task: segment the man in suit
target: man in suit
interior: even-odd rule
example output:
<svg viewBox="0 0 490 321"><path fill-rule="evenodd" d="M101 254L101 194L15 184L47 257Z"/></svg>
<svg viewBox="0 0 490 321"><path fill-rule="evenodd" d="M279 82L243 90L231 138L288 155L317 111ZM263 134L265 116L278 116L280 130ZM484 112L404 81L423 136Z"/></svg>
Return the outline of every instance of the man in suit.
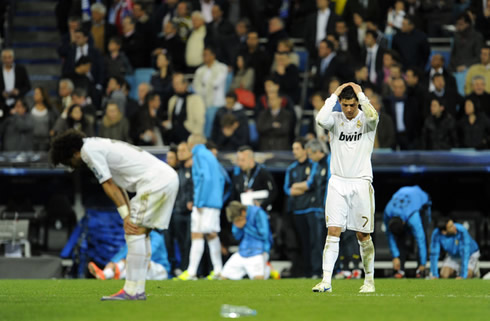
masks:
<svg viewBox="0 0 490 321"><path fill-rule="evenodd" d="M317 11L309 16L306 23L304 40L306 48L308 49L311 58L314 59L317 57L317 50L318 46L322 40L326 38L327 34L335 32L335 22L339 19L337 15L329 8L330 0L317 0Z"/></svg>
<svg viewBox="0 0 490 321"><path fill-rule="evenodd" d="M445 61L444 57L440 54L434 54L431 59L430 65L430 69L425 75L425 89L432 93L435 89L435 86L431 78L436 74L442 74L444 78L445 83L448 89L452 91L456 91L457 89L456 81L453 75L444 67Z"/></svg>
<svg viewBox="0 0 490 321"><path fill-rule="evenodd" d="M127 56L133 68L140 68L149 67L150 63L150 59L149 55L145 50L145 39L142 35L137 32L136 27L136 22L134 18L128 16L123 19L123 33L122 50Z"/></svg>
<svg viewBox="0 0 490 321"><path fill-rule="evenodd" d="M445 79L442 74L437 73L432 77L432 81L434 84L434 91L428 94L428 99L425 104L423 117L426 118L431 115L430 106L432 100L436 99L440 101L444 101L445 113L450 114L453 118L457 118L464 113L463 98L458 94L457 90L452 89L446 85Z"/></svg>
<svg viewBox="0 0 490 321"><path fill-rule="evenodd" d="M216 53L218 60L223 62L228 65L234 65L233 57L231 55L232 49L228 47L234 32L234 28L232 24L223 16L223 10L218 4L214 4L212 8L212 13L213 19L206 27L208 32L206 36L205 42L215 47L217 52Z"/></svg>
<svg viewBox="0 0 490 321"><path fill-rule="evenodd" d="M384 17L382 15L380 2L383 1L375 0L348 0L345 6L343 14L343 18L347 21L353 21L353 17L354 13L358 13L367 20L373 21L380 25Z"/></svg>
<svg viewBox="0 0 490 321"><path fill-rule="evenodd" d="M322 40L318 46L318 57L317 61L314 66L315 74L313 78L314 88L319 91L326 89L326 87L330 78L335 77L342 78L343 72L340 67L341 67L337 60L336 53L334 48L334 44L328 40Z"/></svg>
<svg viewBox="0 0 490 321"><path fill-rule="evenodd" d="M24 96L31 88L31 86L26 69L23 65L14 64L14 51L11 49L4 49L1 54L2 68L2 73L0 73L0 91L2 95L0 99L0 120L6 118L10 113L10 108L13 107L16 98Z"/></svg>
<svg viewBox="0 0 490 321"><path fill-rule="evenodd" d="M384 76L383 71L383 57L385 50L377 44L377 36L375 32L371 30L367 30L364 41L366 46L361 55L361 61L365 64L368 69L368 77L371 83L376 84L377 87L380 88L382 84Z"/></svg>
<svg viewBox="0 0 490 321"><path fill-rule="evenodd" d="M406 86L405 81L401 78L397 78L392 81L393 94L385 101L386 111L395 122L396 138L396 144L401 150L416 149L420 134L422 119L418 112L418 107L416 102L412 97L406 96Z"/></svg>
<svg viewBox="0 0 490 321"><path fill-rule="evenodd" d="M394 36L392 45L392 49L399 53L404 68L415 66L423 70L430 54L430 46L426 35L422 31L415 29L414 20L412 16L405 16L403 20L401 31Z"/></svg>
<svg viewBox="0 0 490 321"><path fill-rule="evenodd" d="M343 20L338 20L335 24L335 32L338 36L339 40L339 51L347 53L352 57L354 61L359 61L361 50L360 46L357 40L357 36L355 30L348 27L347 23Z"/></svg>

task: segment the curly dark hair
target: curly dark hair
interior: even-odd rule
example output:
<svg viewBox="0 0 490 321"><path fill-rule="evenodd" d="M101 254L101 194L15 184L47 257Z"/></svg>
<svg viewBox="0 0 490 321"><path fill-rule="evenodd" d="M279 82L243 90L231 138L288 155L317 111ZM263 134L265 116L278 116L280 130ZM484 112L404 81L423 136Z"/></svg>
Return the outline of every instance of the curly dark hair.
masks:
<svg viewBox="0 0 490 321"><path fill-rule="evenodd" d="M86 137L84 133L73 129L70 129L55 137L51 144L50 155L50 159L51 163L55 166L61 164L69 166L70 165L70 161L74 154L75 153L80 151L83 145L83 138Z"/></svg>

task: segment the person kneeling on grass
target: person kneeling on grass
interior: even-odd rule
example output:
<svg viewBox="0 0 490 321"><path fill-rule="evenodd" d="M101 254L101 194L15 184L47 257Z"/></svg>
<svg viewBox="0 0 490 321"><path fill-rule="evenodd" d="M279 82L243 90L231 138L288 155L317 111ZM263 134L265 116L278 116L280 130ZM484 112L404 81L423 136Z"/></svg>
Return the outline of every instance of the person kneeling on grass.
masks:
<svg viewBox="0 0 490 321"><path fill-rule="evenodd" d="M146 276L146 280L164 280L168 279L168 271L170 271L170 264L168 260L167 250L163 236L159 232L152 230L149 235L151 244L151 260L149 264ZM90 262L88 266L89 272L96 278L101 280L114 279L126 279L126 258L128 250L127 245L124 245L117 254L116 253L109 263L105 266L103 270L98 267L94 262Z"/></svg>
<svg viewBox="0 0 490 321"><path fill-rule="evenodd" d="M444 219L439 223L437 228L433 232L431 242L431 249L430 253L431 265L431 273L433 278L439 278L438 266L438 262L441 246L446 251L447 255L443 262L443 265L440 274L441 278L448 278L453 277L466 279L478 276L479 272L478 265L478 260L480 256L479 248L476 242L470 235L466 228L462 224L456 223L451 219Z"/></svg>
<svg viewBox="0 0 490 321"><path fill-rule="evenodd" d="M228 221L233 223L232 228L233 236L240 241L238 252L233 254L224 266L221 275L221 279L241 280L246 274L250 279L259 280L267 279L270 274L270 265L267 264L272 241L267 214L261 207L255 206L246 206L237 201L232 201L226 209L226 214Z"/></svg>

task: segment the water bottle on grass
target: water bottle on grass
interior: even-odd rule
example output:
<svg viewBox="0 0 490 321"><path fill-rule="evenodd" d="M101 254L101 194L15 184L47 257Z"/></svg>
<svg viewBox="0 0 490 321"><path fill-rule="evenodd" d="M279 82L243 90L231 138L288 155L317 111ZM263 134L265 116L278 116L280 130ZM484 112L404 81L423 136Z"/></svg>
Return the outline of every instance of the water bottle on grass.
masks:
<svg viewBox="0 0 490 321"><path fill-rule="evenodd" d="M225 318L238 318L248 316L253 316L257 315L257 311L250 308L246 306L237 306L225 304L221 306L221 308L220 315Z"/></svg>

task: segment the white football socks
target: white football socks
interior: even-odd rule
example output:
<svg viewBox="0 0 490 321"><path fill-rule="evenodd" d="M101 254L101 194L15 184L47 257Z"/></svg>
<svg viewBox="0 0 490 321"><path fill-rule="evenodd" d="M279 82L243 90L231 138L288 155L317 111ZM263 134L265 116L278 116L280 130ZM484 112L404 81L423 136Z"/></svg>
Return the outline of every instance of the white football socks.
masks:
<svg viewBox="0 0 490 321"><path fill-rule="evenodd" d="M133 296L140 293L144 291L144 283L146 279L147 265L145 265L146 252L145 235L144 234L140 235L126 235L126 241L128 246L126 279L124 287L125 292ZM141 286L143 289L141 292Z"/></svg>
<svg viewBox="0 0 490 321"><path fill-rule="evenodd" d="M372 238L369 238L369 240L363 241L358 241L358 242L360 246L360 252L363 265L365 274L365 281L372 282L374 282L374 266L375 252L374 245L372 241Z"/></svg>
<svg viewBox="0 0 490 321"><path fill-rule="evenodd" d="M189 259L189 264L187 270L190 276L196 276L200 261L204 252L204 239L194 239L191 241L191 245Z"/></svg>
<svg viewBox="0 0 490 321"><path fill-rule="evenodd" d="M208 245L210 252L210 256L213 267L213 268L215 275L221 274L222 266L221 245L219 237L218 236L210 240L208 240Z"/></svg>
<svg viewBox="0 0 490 321"><path fill-rule="evenodd" d="M323 281L331 284L332 275L335 263L338 257L339 249L339 244L340 238L335 236L327 236L323 254Z"/></svg>

